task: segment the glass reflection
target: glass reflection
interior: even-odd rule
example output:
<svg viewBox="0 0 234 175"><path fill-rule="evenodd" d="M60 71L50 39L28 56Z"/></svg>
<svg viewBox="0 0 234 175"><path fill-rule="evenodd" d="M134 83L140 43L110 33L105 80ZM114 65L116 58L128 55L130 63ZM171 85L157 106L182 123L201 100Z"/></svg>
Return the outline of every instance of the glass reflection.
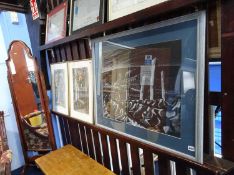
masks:
<svg viewBox="0 0 234 175"><path fill-rule="evenodd" d="M129 45L125 45L120 42L107 41L102 43L102 51L103 55L102 60L102 83L103 105L103 113L104 117L117 121L122 122L152 131L163 133L173 136L180 137L181 103L181 83L184 77L185 79L184 89L196 88L189 83L195 80L187 72L181 73L181 41L177 40L173 41L151 45L146 45L138 47L133 47ZM175 48L178 56L172 57L172 53L175 52Z"/></svg>

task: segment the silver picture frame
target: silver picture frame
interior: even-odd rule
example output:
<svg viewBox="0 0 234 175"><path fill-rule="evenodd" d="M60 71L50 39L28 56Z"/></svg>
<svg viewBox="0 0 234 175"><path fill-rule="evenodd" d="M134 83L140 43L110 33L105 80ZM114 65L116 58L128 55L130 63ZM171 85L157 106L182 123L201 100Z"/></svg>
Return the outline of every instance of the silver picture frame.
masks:
<svg viewBox="0 0 234 175"><path fill-rule="evenodd" d="M205 41L206 13L204 10L194 13L142 27L92 40L93 64L95 91L95 121L96 125L133 138L162 149L175 153L179 155L201 163L203 162L203 128L204 94L205 54ZM166 122L160 125L161 129L155 129L155 126L142 124L138 119L140 115L132 117L133 112L129 110L133 101L142 103L145 99L146 103L151 105L153 100L165 102L162 109L165 113L161 115L159 119ZM137 72L138 90L132 94L138 94L137 97L129 96L132 83L131 74L132 68L136 68ZM173 116L172 106L171 99L175 99L175 95L180 101L177 109L179 119L176 126L171 120L176 119ZM116 112L115 104L125 103L127 104L121 112ZM160 55L153 55L159 53L155 50L163 52L162 58L168 58L170 61L164 64L160 59ZM140 96L142 87L148 87L146 98ZM126 99L121 101L114 101L115 94L122 94L121 99ZM139 60L138 56L144 53L141 62L132 64L132 60ZM153 83L148 77L152 76L152 68L155 73L156 80ZM141 116L145 115L152 108L146 108L142 111ZM150 51L155 59L156 57L156 62L146 54ZM194 85L188 85L186 82L194 82ZM170 67L174 67L171 73L170 75ZM164 66L170 65L164 71ZM173 84L168 83L172 79ZM158 92L156 91L157 87L160 87ZM125 81L124 77L129 78ZM145 117L142 121L146 122ZM118 87L121 90L117 92ZM146 121L151 121L152 117L151 118ZM151 67L150 70L147 66ZM140 77L144 75L144 78ZM117 83L125 82L121 84Z"/></svg>

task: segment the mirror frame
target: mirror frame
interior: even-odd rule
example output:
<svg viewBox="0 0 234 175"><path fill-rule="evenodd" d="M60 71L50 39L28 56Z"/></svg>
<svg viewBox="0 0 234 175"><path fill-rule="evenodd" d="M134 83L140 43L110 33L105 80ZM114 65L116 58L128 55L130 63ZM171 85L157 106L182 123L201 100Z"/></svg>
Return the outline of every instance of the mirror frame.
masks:
<svg viewBox="0 0 234 175"><path fill-rule="evenodd" d="M17 124L20 136L23 152L24 157L26 166L31 163L37 158L38 158L39 153L37 156L29 156L28 152L31 151L35 151L40 153L48 153L49 150L33 150L28 148L24 133L23 122L21 118L22 116L20 113L19 105L17 103L16 92L15 94L13 76L11 68L11 61L12 61L17 58L11 58L12 54L18 55L16 54L18 53L12 53L12 47L16 45L18 45L25 49L28 58L32 60L35 70L34 69L35 74L35 78L37 82L39 97L40 97L41 107L43 110L48 129L48 137L49 143L51 150L55 150L56 148L55 139L53 129L51 116L49 106L49 97L48 99L45 83L43 74L40 70L36 61L36 58L32 56L31 50L30 49L23 41L15 40L10 43L8 51L8 59L6 60L7 70L8 80L11 93L12 99L13 104L16 117ZM25 57L23 58L19 56L17 59L26 59Z"/></svg>

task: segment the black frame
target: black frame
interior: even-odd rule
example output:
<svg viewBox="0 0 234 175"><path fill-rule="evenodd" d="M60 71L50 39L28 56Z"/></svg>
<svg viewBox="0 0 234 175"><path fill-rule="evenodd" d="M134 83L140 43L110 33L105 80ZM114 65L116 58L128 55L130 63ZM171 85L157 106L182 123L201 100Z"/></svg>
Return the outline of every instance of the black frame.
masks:
<svg viewBox="0 0 234 175"><path fill-rule="evenodd" d="M100 0L99 16L99 21L88 25L78 29L74 31L72 31L73 25L73 20L74 16L73 14L74 0L71 0L70 9L70 20L69 31L69 35L72 35L88 28L95 26L100 25L104 23L104 16L105 16L104 14L106 5L105 0Z"/></svg>

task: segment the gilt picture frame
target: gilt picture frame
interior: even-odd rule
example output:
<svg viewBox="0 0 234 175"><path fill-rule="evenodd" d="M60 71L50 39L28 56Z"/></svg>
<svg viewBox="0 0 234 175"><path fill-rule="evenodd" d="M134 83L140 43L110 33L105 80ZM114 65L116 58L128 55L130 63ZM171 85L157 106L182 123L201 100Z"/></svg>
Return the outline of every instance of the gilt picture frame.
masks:
<svg viewBox="0 0 234 175"><path fill-rule="evenodd" d="M70 62L68 63L69 73L69 84L70 104L70 116L77 119L90 123L93 123L93 84L92 65L92 61L90 60L83 60L81 61L76 61Z"/></svg>
<svg viewBox="0 0 234 175"><path fill-rule="evenodd" d="M47 14L46 27L46 33L45 44L50 43L63 38L66 36L67 18L67 11L68 5L67 1L65 1L55 8L50 12Z"/></svg>
<svg viewBox="0 0 234 175"><path fill-rule="evenodd" d="M92 41L92 49L94 58L95 100L95 121L96 125L133 138L162 149L171 151L179 155L201 163L203 162L203 126L204 90L205 58L205 34L206 14L203 10L195 13L171 19L150 25L103 37Z"/></svg>
<svg viewBox="0 0 234 175"><path fill-rule="evenodd" d="M52 98L52 107L53 111L57 112L62 114L69 115L69 102L68 81L69 83L68 76L68 67L67 63L57 63L55 64L51 64L51 80Z"/></svg>

